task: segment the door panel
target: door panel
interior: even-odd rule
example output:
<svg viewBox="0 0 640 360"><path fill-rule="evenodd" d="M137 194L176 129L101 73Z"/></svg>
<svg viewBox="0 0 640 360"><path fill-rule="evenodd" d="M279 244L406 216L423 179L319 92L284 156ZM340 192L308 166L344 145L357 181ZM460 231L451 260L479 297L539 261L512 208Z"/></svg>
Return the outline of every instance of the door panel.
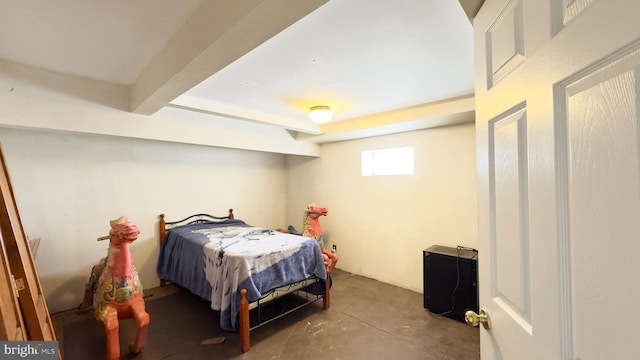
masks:
<svg viewBox="0 0 640 360"><path fill-rule="evenodd" d="M527 206L528 200L528 189L527 180L528 172L526 114L526 104L522 103L489 121L489 152L492 223L492 230L490 250L492 262L491 281L490 285L492 302L483 307L491 314L504 314L504 316L492 316L493 326L505 331L496 333L497 340L507 334L510 338L501 341L516 341L524 346L517 351L529 351L525 348L532 345L530 340L532 333L530 306L530 279ZM517 358L519 353L505 348L501 358L508 359Z"/></svg>
<svg viewBox="0 0 640 360"><path fill-rule="evenodd" d="M518 106L518 111L489 123L492 148L492 183L493 193L492 197L495 223L494 225L495 233L492 238L494 252L492 256L495 260L492 278L492 297L500 301L503 308L508 308L511 313L516 313L530 333L530 281L527 204L528 200L527 168L526 111L523 104Z"/></svg>
<svg viewBox="0 0 640 360"><path fill-rule="evenodd" d="M559 31L565 26L574 18L579 15L582 11L588 7L593 0L564 0L560 1L553 1L555 18L554 24L555 34Z"/></svg>
<svg viewBox="0 0 640 360"><path fill-rule="evenodd" d="M570 349L575 358L614 358L625 359L637 357L639 347L630 345L638 342L639 331L620 331L629 320L640 318L640 311L636 304L640 293L629 288L636 288L637 279L633 265L640 250L640 179L637 168L640 161L638 141L638 117L640 53L634 45L592 70L578 75L559 85L557 93L561 111L557 120L559 141L558 155L565 157L558 162L565 164L561 169L566 180L566 196L562 197L567 225L560 239L567 249L564 269L570 290L565 306L570 313L571 322L566 324ZM621 316L612 316L608 310L625 309Z"/></svg>
<svg viewBox="0 0 640 360"><path fill-rule="evenodd" d="M522 3L519 1L513 1L505 7L486 32L487 62L488 66L487 68L488 88L492 87L524 61L524 53L525 49L524 44Z"/></svg>

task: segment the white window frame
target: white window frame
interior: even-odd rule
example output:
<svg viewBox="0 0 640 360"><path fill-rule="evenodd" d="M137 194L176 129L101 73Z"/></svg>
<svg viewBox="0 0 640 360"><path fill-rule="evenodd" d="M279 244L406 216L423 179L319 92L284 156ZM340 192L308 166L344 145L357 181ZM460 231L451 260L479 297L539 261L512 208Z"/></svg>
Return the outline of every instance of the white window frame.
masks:
<svg viewBox="0 0 640 360"><path fill-rule="evenodd" d="M362 176L382 176L405 175L414 175L414 154L412 145L403 147L389 148L383 149L362 151L361 162L361 172Z"/></svg>

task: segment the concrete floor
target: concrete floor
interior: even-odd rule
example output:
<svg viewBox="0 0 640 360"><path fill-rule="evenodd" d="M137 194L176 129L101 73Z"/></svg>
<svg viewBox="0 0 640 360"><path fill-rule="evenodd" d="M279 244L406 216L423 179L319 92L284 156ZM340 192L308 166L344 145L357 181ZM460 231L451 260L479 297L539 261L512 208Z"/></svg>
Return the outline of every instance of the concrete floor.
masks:
<svg viewBox="0 0 640 360"><path fill-rule="evenodd" d="M120 330L122 354L121 359L157 360L162 359L362 359L479 359L479 330L455 320L432 314L424 308L422 294L393 286L367 278L336 270L333 279L331 309L323 310L321 301L317 302L252 331L252 344L250 352L241 355L238 334L223 332L219 327L219 315L203 300L175 286L150 289L154 294L146 300L151 319L147 345L139 355L133 356L125 351L135 334L133 320L122 320ZM105 336L101 324L87 313L78 314L74 310L52 315L58 339L66 360L83 359L103 359L105 354ZM226 341L221 344L201 345L202 340L224 335Z"/></svg>

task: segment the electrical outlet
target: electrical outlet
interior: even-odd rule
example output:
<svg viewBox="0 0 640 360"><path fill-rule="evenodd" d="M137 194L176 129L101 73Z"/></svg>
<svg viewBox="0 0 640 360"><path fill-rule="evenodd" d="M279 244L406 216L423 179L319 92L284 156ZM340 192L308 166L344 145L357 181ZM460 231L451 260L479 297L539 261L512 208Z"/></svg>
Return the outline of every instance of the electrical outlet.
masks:
<svg viewBox="0 0 640 360"><path fill-rule="evenodd" d="M337 245L333 244L331 248L331 252L335 254L336 252L337 254Z"/></svg>

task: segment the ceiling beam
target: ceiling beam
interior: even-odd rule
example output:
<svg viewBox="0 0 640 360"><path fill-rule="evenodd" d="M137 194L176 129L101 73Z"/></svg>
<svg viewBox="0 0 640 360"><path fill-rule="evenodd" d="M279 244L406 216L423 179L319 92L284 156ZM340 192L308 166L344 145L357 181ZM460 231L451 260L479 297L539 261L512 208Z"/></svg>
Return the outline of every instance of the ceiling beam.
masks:
<svg viewBox="0 0 640 360"><path fill-rule="evenodd" d="M200 98L187 95L181 95L166 106L217 116L246 121L284 128L287 130L312 134L317 135L323 133L317 123L310 121L300 121L297 119L288 119L250 109L241 108Z"/></svg>
<svg viewBox="0 0 640 360"><path fill-rule="evenodd" d="M473 95L469 95L433 103L429 103L372 115L364 116L352 119L324 124L320 126L324 134L315 136L300 133L295 139L319 143L323 143L339 141L411 131L470 122L475 121L475 99Z"/></svg>
<svg viewBox="0 0 640 360"><path fill-rule="evenodd" d="M202 2L182 28L170 39L162 50L154 56L131 88L130 101L130 110L135 113L149 115L154 113L174 99L286 28L316 9L329 0L247 0L239 1L217 0L210 0Z"/></svg>

